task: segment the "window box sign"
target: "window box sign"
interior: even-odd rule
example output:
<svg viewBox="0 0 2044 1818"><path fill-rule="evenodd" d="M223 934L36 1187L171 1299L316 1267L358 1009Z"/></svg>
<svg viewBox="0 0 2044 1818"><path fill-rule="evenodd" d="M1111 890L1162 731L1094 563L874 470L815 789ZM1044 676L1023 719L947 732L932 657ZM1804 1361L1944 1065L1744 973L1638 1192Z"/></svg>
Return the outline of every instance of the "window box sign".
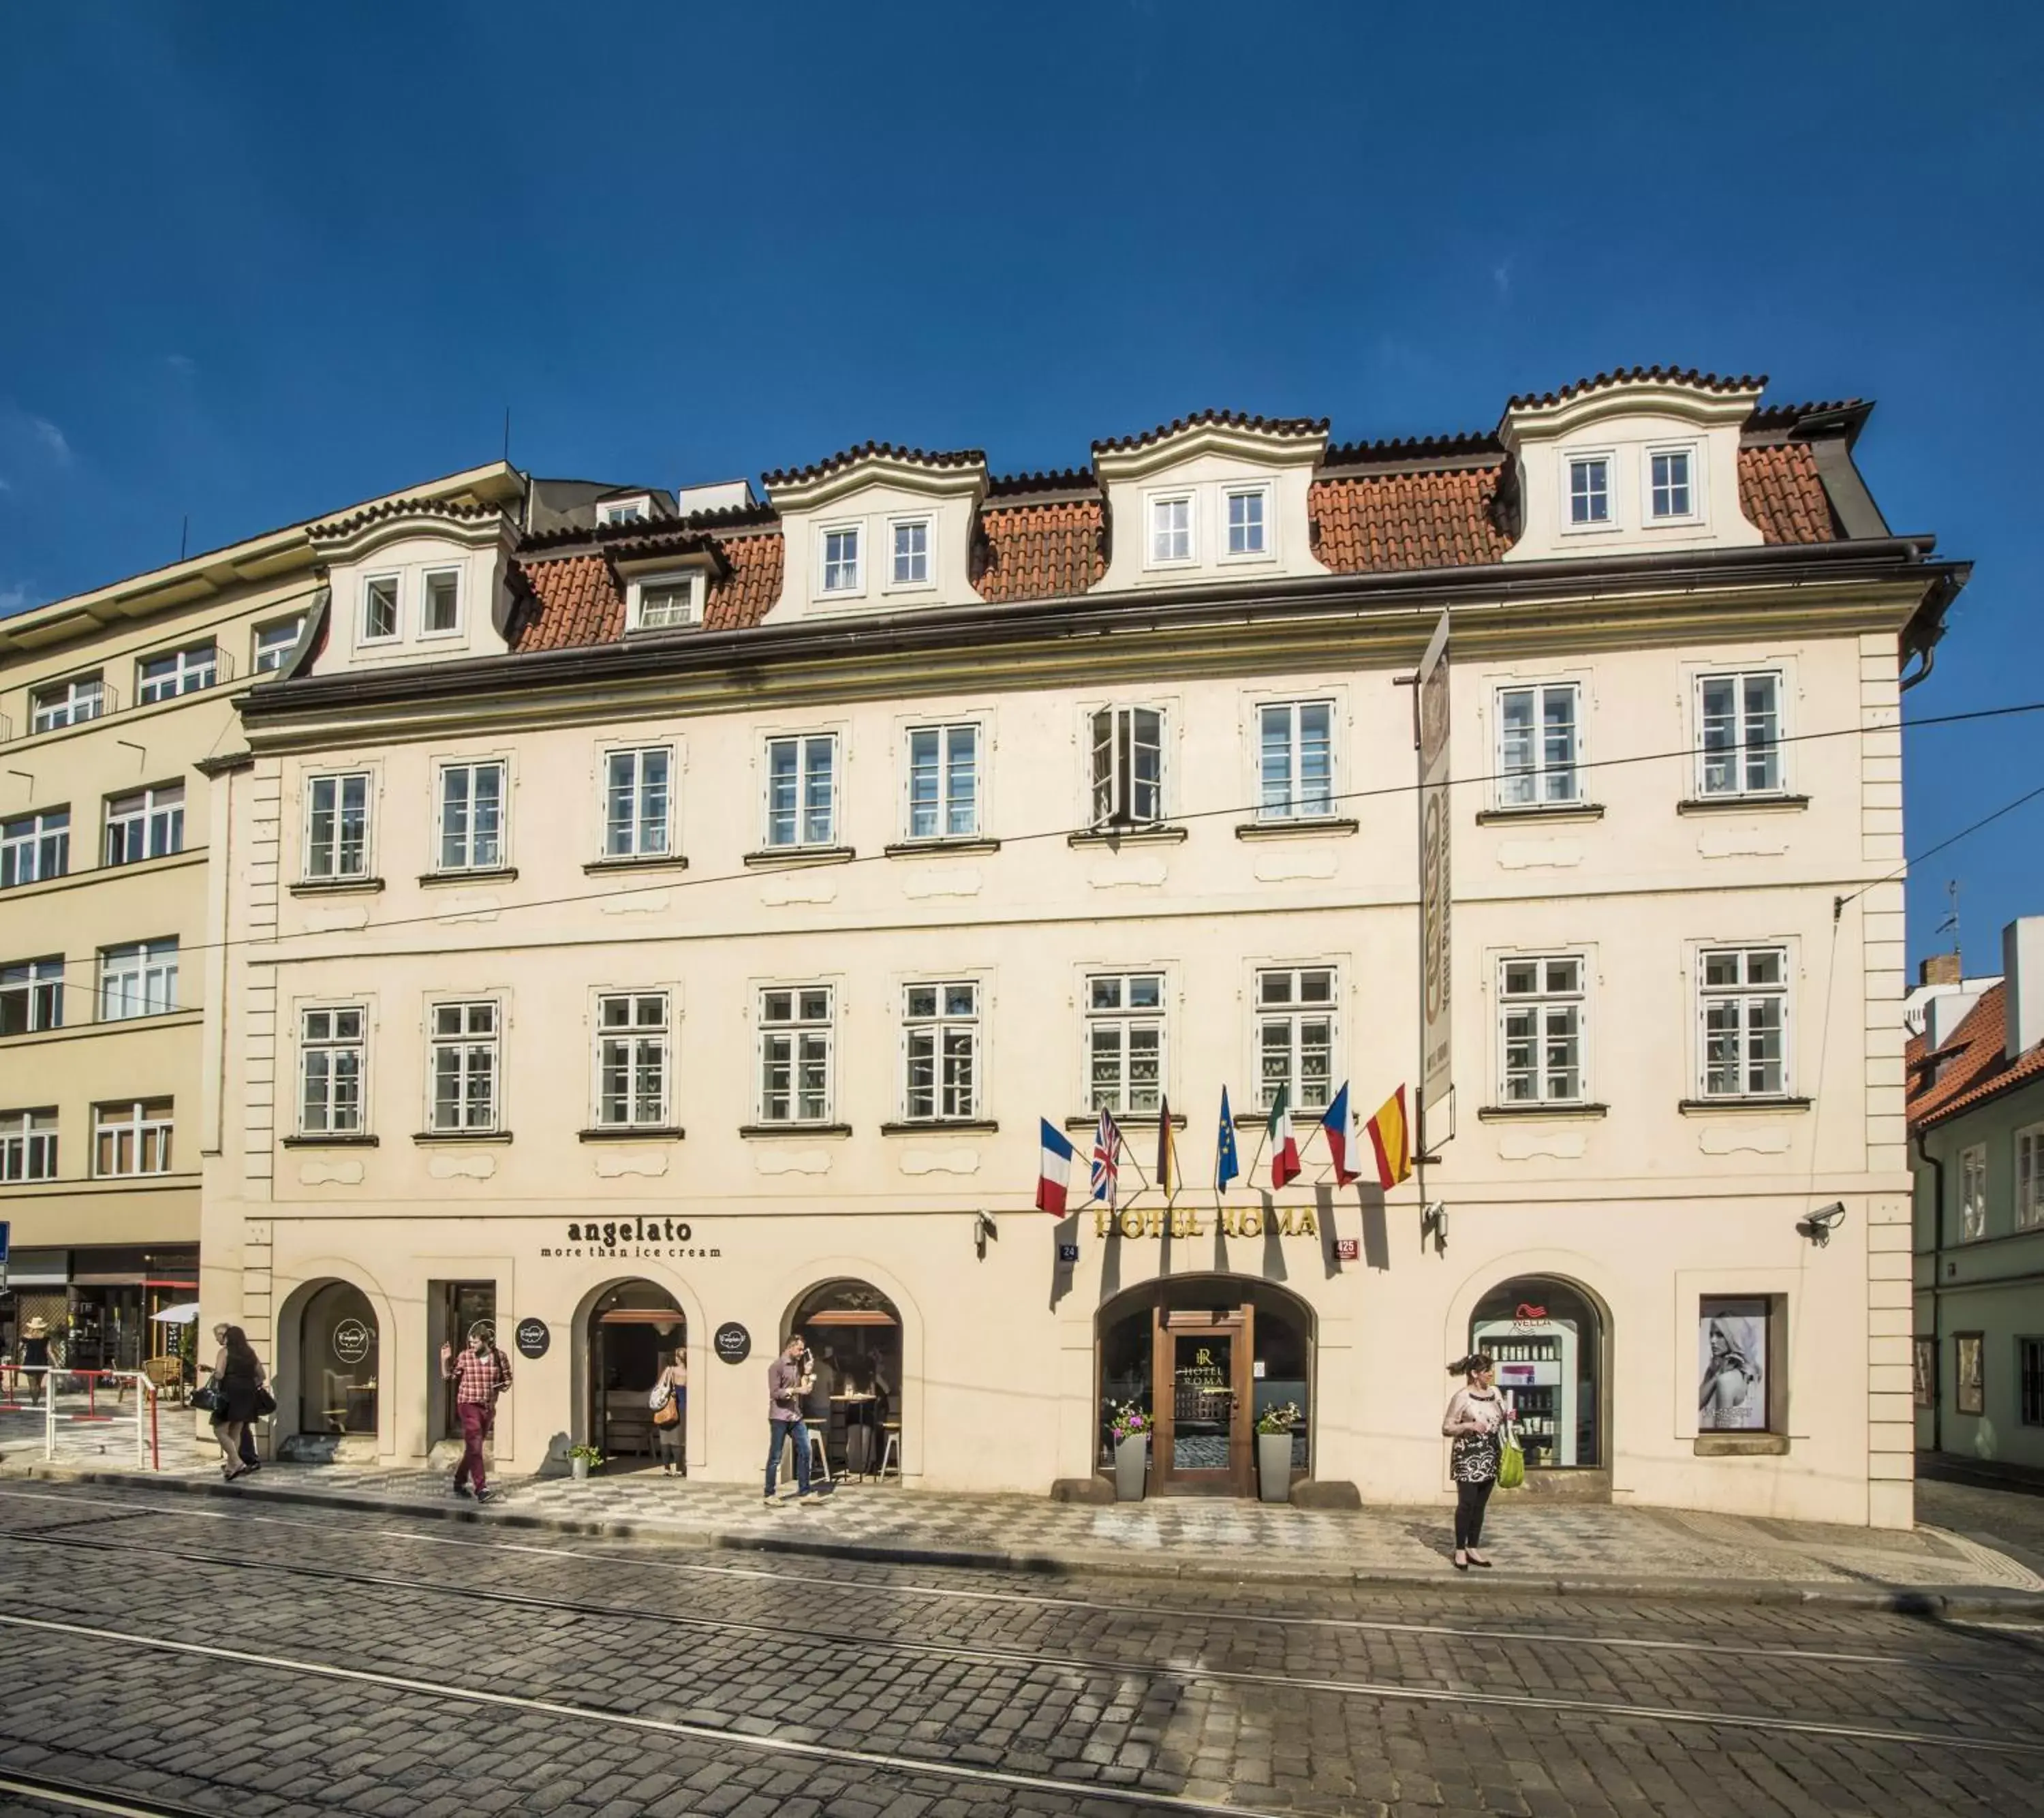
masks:
<svg viewBox="0 0 2044 1818"><path fill-rule="evenodd" d="M713 1345L716 1355L726 1363L735 1365L743 1363L750 1355L751 1343L749 1332L743 1324L736 1322L727 1322L717 1328L713 1339Z"/></svg>
<svg viewBox="0 0 2044 1818"><path fill-rule="evenodd" d="M1355 1261L1360 1259L1360 1240L1354 1239L1336 1239L1335 1246L1336 1257L1339 1261Z"/></svg>
<svg viewBox="0 0 2044 1818"><path fill-rule="evenodd" d="M551 1342L550 1328L544 1319L528 1317L519 1321L515 1332L515 1343L519 1354L528 1359L537 1360L547 1355Z"/></svg>
<svg viewBox="0 0 2044 1818"><path fill-rule="evenodd" d="M1058 1261L1062 1263L1071 1263L1078 1261L1080 1251L1080 1245L1071 1242L1060 1242L1057 1247Z"/></svg>

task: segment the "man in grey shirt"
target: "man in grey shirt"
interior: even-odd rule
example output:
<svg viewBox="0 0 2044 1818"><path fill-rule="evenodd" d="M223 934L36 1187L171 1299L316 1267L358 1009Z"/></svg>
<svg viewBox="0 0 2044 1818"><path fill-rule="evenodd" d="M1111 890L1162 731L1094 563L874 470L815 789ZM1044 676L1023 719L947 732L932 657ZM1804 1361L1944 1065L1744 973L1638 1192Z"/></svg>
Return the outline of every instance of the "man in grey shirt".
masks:
<svg viewBox="0 0 2044 1818"><path fill-rule="evenodd" d="M807 1349L800 1335L792 1336L768 1370L770 1442L765 1472L765 1503L770 1507L778 1507L776 1489L781 1451L784 1440L793 1439L799 1504L813 1508L809 1429L803 1416L802 1401L809 1384L803 1366Z"/></svg>

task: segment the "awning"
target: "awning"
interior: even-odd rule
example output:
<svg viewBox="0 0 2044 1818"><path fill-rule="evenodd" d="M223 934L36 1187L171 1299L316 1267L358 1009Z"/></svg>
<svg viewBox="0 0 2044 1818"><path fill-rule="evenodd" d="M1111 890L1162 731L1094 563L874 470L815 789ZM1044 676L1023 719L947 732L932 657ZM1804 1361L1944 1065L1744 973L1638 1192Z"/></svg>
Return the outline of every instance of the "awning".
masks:
<svg viewBox="0 0 2044 1818"><path fill-rule="evenodd" d="M804 1327L894 1327L898 1322L893 1315L877 1309L821 1310L809 1315L798 1323Z"/></svg>
<svg viewBox="0 0 2044 1818"><path fill-rule="evenodd" d="M152 1321L183 1324L194 1323L197 1320L200 1310L200 1303L194 1301L175 1304L163 1308L152 1316Z"/></svg>

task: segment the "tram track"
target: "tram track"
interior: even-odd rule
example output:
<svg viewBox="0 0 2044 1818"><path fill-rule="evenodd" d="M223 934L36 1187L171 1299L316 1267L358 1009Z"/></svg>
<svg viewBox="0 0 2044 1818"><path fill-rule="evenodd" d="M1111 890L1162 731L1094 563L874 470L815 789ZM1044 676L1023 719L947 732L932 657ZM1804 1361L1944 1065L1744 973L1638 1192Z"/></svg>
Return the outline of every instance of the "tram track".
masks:
<svg viewBox="0 0 2044 1818"><path fill-rule="evenodd" d="M1620 1700L1220 1668L1197 1662L1140 1661L913 1639L790 1623L697 1616L505 1589L455 1585L394 1574L179 1549L179 1570L208 1567L454 1600L540 1615L637 1623L782 1646L802 1642L986 1668L1134 1678L1297 1695L1313 1693L1379 1703L1508 1711L1548 1716L1753 1732L1836 1742L2044 1758L2044 1744L2004 1735L1971 1735ZM484 1702L521 1702L513 1696L410 1679L404 1675L179 1641L173 1638L98 1628L89 1624L0 1613L0 1625L162 1648L328 1676L353 1677ZM162 1548L74 1534L0 1528L0 1540L91 1554L163 1557ZM560 1714L624 1722L627 1715L542 1700L523 1702ZM682 1724L675 1733L713 1735L737 1747L763 1743L762 1738L712 1726ZM1074 1782L1043 1777L1040 1784L1070 1791ZM906 1769L916 1764L901 1757L885 1756ZM845 1756L872 1765L861 1751ZM803 1743L806 1752L828 1747Z"/></svg>
<svg viewBox="0 0 2044 1818"><path fill-rule="evenodd" d="M0 1489L0 1499L118 1511L107 1518L256 1524L359 1540L371 1539L517 1557L612 1565L722 1581L810 1587L849 1593L863 1590L934 1602L976 1603L1075 1614L1120 1615L1288 1630L1430 1638L1546 1649L1559 1645L1652 1655L1694 1655L1886 1671L1901 1670L1977 1677L2031 1676L2034 1666L1977 1663L1920 1654L1861 1651L1785 1644L1731 1643L1643 1636L1362 1617L1271 1613L1161 1601L1153 1602L907 1582L897 1579L702 1562L617 1548L534 1545L502 1540L480 1540L389 1528L363 1528L358 1522L256 1512L248 1503L205 1509L123 1496L93 1497ZM2044 1634L2044 1630L1974 1620L1962 1626ZM0 1538L35 1539L48 1531L0 1528Z"/></svg>
<svg viewBox="0 0 2044 1818"><path fill-rule="evenodd" d="M98 1786L88 1781L44 1772L31 1774L16 1769L0 1767L0 1796L29 1799L62 1811L106 1814L111 1818L220 1818L217 1810L181 1800L156 1796L144 1797L127 1792Z"/></svg>

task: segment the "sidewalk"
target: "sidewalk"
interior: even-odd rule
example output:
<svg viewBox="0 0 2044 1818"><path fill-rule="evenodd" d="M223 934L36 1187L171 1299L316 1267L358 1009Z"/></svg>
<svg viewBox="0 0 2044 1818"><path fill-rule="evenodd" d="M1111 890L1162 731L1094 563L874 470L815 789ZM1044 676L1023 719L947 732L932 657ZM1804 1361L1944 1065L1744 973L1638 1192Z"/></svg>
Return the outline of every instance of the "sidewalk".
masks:
<svg viewBox="0 0 2044 1818"><path fill-rule="evenodd" d="M1975 1605L2044 1612L2044 1577L1994 1547L1933 1527L1900 1533L1653 1509L1534 1505L1498 1493L1488 1537L1495 1570L1462 1576L1447 1566L1448 1510L1405 1507L1330 1512L1191 1497L1093 1507L1018 1496L966 1496L849 1482L814 1509L765 1508L751 1486L689 1482L642 1472L577 1483L566 1478L501 1479L485 1509L451 1496L445 1472L275 1463L230 1489L212 1464L195 1460L141 1473L112 1458L44 1462L17 1453L0 1465L0 1478L102 1483L361 1511L428 1515L499 1526L657 1541L682 1547L771 1551L905 1565L943 1565L1036 1574L1350 1585L1774 1603L1805 1602L1950 1612Z"/></svg>

